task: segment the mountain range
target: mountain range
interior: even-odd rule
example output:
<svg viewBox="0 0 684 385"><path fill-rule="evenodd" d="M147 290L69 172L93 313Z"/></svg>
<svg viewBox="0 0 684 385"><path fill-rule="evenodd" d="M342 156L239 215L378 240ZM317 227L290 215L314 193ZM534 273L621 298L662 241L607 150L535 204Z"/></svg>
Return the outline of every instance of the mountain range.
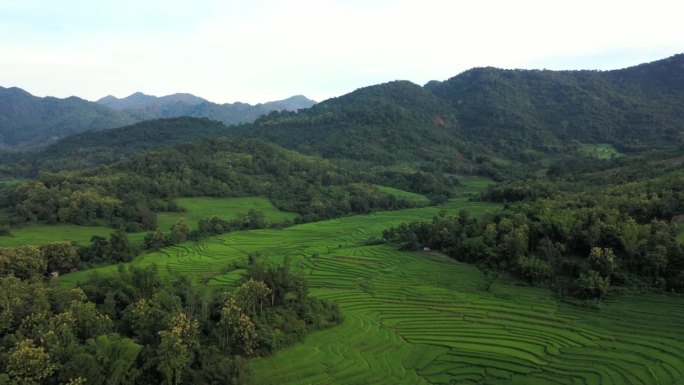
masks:
<svg viewBox="0 0 684 385"><path fill-rule="evenodd" d="M228 124L250 123L260 116L275 110L295 110L311 107L315 102L303 96L299 95L282 100L253 105L244 103L216 104L191 94L177 94L159 97L137 93L121 99L110 96L103 98L96 102L92 102L76 97L71 97L63 99L51 97L37 97L17 87L6 88L0 87L0 148L23 147L43 147L60 139L76 133L102 130L125 126L141 121L159 118L187 116L210 118Z"/></svg>
<svg viewBox="0 0 684 385"><path fill-rule="evenodd" d="M624 69L608 71L587 71L510 70L491 68L474 68L442 82L433 81L421 86L402 80L363 88L337 98L329 99L299 113L275 112L257 119L253 125L230 128L234 135L259 137L308 154L392 164L399 162L422 161L439 164L458 172L476 163L491 170L511 161L527 162L563 153L570 146L581 144L609 144L626 153L668 147L681 143L684 130L684 53L669 58Z"/></svg>
<svg viewBox="0 0 684 385"><path fill-rule="evenodd" d="M432 81L423 86L406 81L396 81L366 87L295 112L278 109L292 106L269 104L274 110L251 123L229 126L193 118L155 120L123 128L99 132L87 132L54 143L40 155L33 154L29 158L52 165L67 164L74 150L86 155L85 164L97 164L120 158L125 153L165 146L202 137L236 136L258 138L307 154L371 165L408 165L431 169L438 168L450 173L477 173L501 177L515 166L524 171L534 170L530 162L544 163L582 145L612 145L620 152L626 153L677 146L681 143L684 130L684 53L669 58L624 69L608 71L586 71L510 70L491 68L474 68L444 81ZM91 108L105 108L111 117L128 118L134 113L163 115L176 108L186 113L234 105L217 105L188 94L177 94L159 98L138 93L124 99L104 98ZM137 142L144 138L156 138L143 146Z"/></svg>
<svg viewBox="0 0 684 385"><path fill-rule="evenodd" d="M181 93L158 97L137 92L125 98L118 99L112 96L105 97L97 101L97 103L116 110L124 112L141 120L160 118L170 118L183 116L198 117L204 117L222 122L229 125L252 122L260 116L270 112L283 110L294 111L311 107L317 103L301 95L296 95L283 100L269 102L253 105L238 102L234 103L216 104L191 94Z"/></svg>

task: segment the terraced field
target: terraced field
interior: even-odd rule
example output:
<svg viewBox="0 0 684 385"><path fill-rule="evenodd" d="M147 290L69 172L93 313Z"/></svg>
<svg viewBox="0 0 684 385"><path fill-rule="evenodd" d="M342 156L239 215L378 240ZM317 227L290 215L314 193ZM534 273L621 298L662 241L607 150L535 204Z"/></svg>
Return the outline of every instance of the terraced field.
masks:
<svg viewBox="0 0 684 385"><path fill-rule="evenodd" d="M397 198L404 199L415 204L420 205L428 205L430 202L429 198L423 195L407 191L385 186L376 185L380 191L381 191L394 196Z"/></svg>
<svg viewBox="0 0 684 385"><path fill-rule="evenodd" d="M275 207L267 198L259 197L229 198L201 197L191 197L187 198L179 198L174 201L187 211L181 212L158 213L158 227L167 232L180 218L185 218L192 229L196 229L198 220L215 215L223 219L232 219L239 214L246 214L251 208L260 211L265 214L266 220L272 223L281 222L288 220L293 220L297 215L296 213L284 212Z"/></svg>
<svg viewBox="0 0 684 385"><path fill-rule="evenodd" d="M439 209L431 207L351 217L291 227L283 230L260 230L227 234L198 245L188 243L141 257L133 262L141 265L157 263L162 271L178 271L207 286L231 288L243 271L231 269L232 262L243 261L249 253L259 253L276 262L288 255L293 257L293 267L306 276L313 295L337 301L346 317L340 326L310 334L303 342L270 356L252 362L254 382L260 384L583 384L589 385L648 384L684 384L684 338L681 321L684 317L684 298L652 295L628 296L606 300L601 310L584 309L556 301L546 290L517 286L502 279L487 288L481 273L473 266L457 263L439 254L399 252L385 245L364 246L364 241L379 234L384 228L406 221L431 218ZM464 197L452 200L446 207L453 212L462 207L477 215L493 206L469 201ZM63 284L72 285L85 276L81 272L60 277Z"/></svg>

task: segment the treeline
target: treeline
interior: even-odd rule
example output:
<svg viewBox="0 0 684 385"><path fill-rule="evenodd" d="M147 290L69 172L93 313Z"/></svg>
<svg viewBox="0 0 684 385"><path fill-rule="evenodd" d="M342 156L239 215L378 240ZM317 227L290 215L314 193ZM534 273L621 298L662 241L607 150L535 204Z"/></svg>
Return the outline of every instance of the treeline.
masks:
<svg viewBox="0 0 684 385"><path fill-rule="evenodd" d="M664 174L659 177L632 182L589 186L595 176L576 177L586 179L578 184L581 192L563 192L558 186L541 181L525 187L520 183L510 183L488 189L484 196L493 200L513 202L507 210L485 215L479 219L470 218L465 211L456 217L437 216L430 222L415 222L388 229L384 234L385 239L398 244L403 248L413 250L425 247L440 250L457 259L511 272L531 284L551 283L561 294L589 298L601 298L612 287L649 287L667 291L684 291L684 250L677 238L679 226L671 220L684 212L684 172L681 168Z"/></svg>
<svg viewBox="0 0 684 385"><path fill-rule="evenodd" d="M349 214L410 207L412 203L383 192L373 185L356 182L379 180L372 174L347 170L317 158L303 156L257 140L227 138L189 143L167 149L139 154L121 162L80 171L64 171L57 173L43 173L36 180L11 188L5 203L11 211L11 220L18 222L38 221L49 223L99 224L136 231L156 229L156 211L178 211L172 199L183 196L211 196L222 197L245 196L268 196L279 209L300 213L300 222L324 219ZM423 189L444 196L458 182L452 178L432 179ZM420 172L409 171L393 175L392 179L395 184L417 185L411 179Z"/></svg>
<svg viewBox="0 0 684 385"><path fill-rule="evenodd" d="M67 289L38 275L29 276L24 279L11 275L0 275L0 384L67 384L71 385L166 384L246 384L249 376L246 358L269 354L300 339L309 331L337 324L342 320L339 309L331 303L309 297L305 280L290 272L288 259L283 265L272 265L251 257L245 278L234 291L205 292L197 290L184 276L162 279L154 266L121 268L109 276L94 274L75 289Z"/></svg>
<svg viewBox="0 0 684 385"><path fill-rule="evenodd" d="M146 234L141 245L131 243L126 232L121 229L113 230L108 239L97 235L92 236L88 245L81 245L68 241L61 241L49 243L39 246L25 246L0 248L0 275L12 275L22 278L40 275L47 276L51 274L57 275L89 267L129 262L143 251L157 251L161 248L182 243L188 240L200 241L209 236L242 230L262 229L271 226L281 227L287 224L267 224L264 213L250 208L247 214L240 214L232 219L223 219L215 216L200 219L196 230L192 230L183 217L166 232L160 229Z"/></svg>
<svg viewBox="0 0 684 385"><path fill-rule="evenodd" d="M130 242L126 233L122 230L116 230L110 235L109 239L98 236L93 236L89 245L79 246L69 241L58 241L38 246L0 247L0 275L12 275L24 279L36 276L48 276L52 274L57 275L77 270L81 268L96 265L126 262L130 261L140 252L139 248Z"/></svg>

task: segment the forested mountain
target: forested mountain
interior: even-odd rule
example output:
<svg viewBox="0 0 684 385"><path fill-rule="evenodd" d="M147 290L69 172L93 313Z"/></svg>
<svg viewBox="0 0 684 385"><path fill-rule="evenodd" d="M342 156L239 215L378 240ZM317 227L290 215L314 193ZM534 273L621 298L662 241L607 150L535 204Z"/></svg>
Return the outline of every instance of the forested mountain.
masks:
<svg viewBox="0 0 684 385"><path fill-rule="evenodd" d="M40 98L18 88L6 88L0 87L0 148L5 147L43 145L69 135L85 131L107 129L132 124L136 120L127 114L112 110L104 106L75 97L63 99L51 97Z"/></svg>
<svg viewBox="0 0 684 385"><path fill-rule="evenodd" d="M124 98L119 98L109 95L98 100L96 102L116 110L126 110L130 109L137 110L142 110L150 108L156 108L160 109L172 104L181 103L188 105L195 105L207 102L207 100L188 93L178 93L161 97L152 96L139 92L137 92Z"/></svg>
<svg viewBox="0 0 684 385"><path fill-rule="evenodd" d="M119 99L112 96L104 97L96 102L108 107L125 112L140 119L168 118L181 116L204 117L220 121L227 124L235 124L252 122L260 116L270 112L283 110L294 111L311 107L315 102L301 95L293 96L287 99L253 105L238 102L234 103L216 104L196 96L182 93L158 97L137 92L125 98Z"/></svg>
<svg viewBox="0 0 684 385"><path fill-rule="evenodd" d="M272 113L257 120L253 126L242 126L231 130L237 135L260 137L303 152L333 158L348 158L388 164L421 160L437 161L449 170L492 169L510 161L526 162L568 150L568 144L575 140L584 143L610 143L624 152L666 147L679 142L684 124L684 54L667 59L616 71L576 71L508 70L492 68L474 68L443 82L432 81L423 88L404 80L363 88L341 97L330 99L299 113Z"/></svg>
<svg viewBox="0 0 684 385"><path fill-rule="evenodd" d="M346 95L324 101L309 109L296 112L274 112L257 120L253 125L247 125L230 129L234 134L263 138L293 149L330 158L342 158L362 160L385 164L434 159L438 157L457 154L461 142L457 134L456 121L449 106L430 92L415 84L405 81L395 81L360 89Z"/></svg>
<svg viewBox="0 0 684 385"><path fill-rule="evenodd" d="M684 55L678 55L670 58L621 70L605 71L504 70L492 68L477 68L467 71L444 82L431 82L426 85L434 94L451 105L466 138L478 141L500 140L506 150L516 152L508 146L546 151L558 149L572 139L587 143L610 143L623 150L641 150L669 145L680 140L684 121Z"/></svg>
<svg viewBox="0 0 684 385"><path fill-rule="evenodd" d="M204 117L230 124L252 122L260 116L275 110L295 110L309 107L316 103L300 95L283 100L254 105L239 103L219 105L189 94L175 94L159 98L138 93L123 99L117 99L111 96L106 97L95 103L75 97L71 97L63 99L51 97L39 98L17 87L9 88L0 87L0 148L23 147L41 147L73 134L90 131L96 131L130 125L134 123L150 119L183 116Z"/></svg>
<svg viewBox="0 0 684 385"><path fill-rule="evenodd" d="M39 171L53 171L80 169L102 164L108 164L113 163L133 154L202 138L215 138L227 135L227 127L223 123L203 118L179 117L175 118L151 120L138 123L128 126L107 130L80 133L58 141L39 152L9 153L0 156L0 163L11 164L17 174L27 176L37 175Z"/></svg>

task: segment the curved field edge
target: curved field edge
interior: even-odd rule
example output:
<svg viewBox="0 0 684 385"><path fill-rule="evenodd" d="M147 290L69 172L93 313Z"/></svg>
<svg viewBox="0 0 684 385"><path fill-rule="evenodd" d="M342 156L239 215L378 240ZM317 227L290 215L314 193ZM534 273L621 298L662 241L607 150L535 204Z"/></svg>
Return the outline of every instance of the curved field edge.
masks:
<svg viewBox="0 0 684 385"><path fill-rule="evenodd" d="M269 223L277 223L294 220L299 214L295 213L282 211L275 207L268 198L260 197L240 197L236 198L204 197L188 197L184 198L178 198L173 201L185 210L181 212L170 212L158 213L157 218L158 228L165 231L169 230L179 220L184 218L192 229L195 229L199 220L213 216L217 216L222 219L229 220L234 218L240 214L247 214L250 209L253 209L262 212Z"/></svg>
<svg viewBox="0 0 684 385"><path fill-rule="evenodd" d="M375 185L380 191L391 195L399 199L404 199L415 204L420 205L427 205L430 203L430 199L423 195L395 188L379 185Z"/></svg>
<svg viewBox="0 0 684 385"><path fill-rule="evenodd" d="M292 256L292 267L307 277L313 295L339 303L346 319L340 326L310 334L303 341L272 356L254 360L251 366L255 384L450 384L678 384L684 382L684 337L681 333L681 320L684 315L684 300L680 297L630 295L605 301L602 310L583 309L559 302L545 290L496 282L486 291L482 274L473 266L458 263L439 254L401 252L384 245L366 246L363 241L379 236L384 228L412 220L428 220L441 209L429 207L391 212L383 212L295 226L282 230L260 230L231 233L212 238L202 244L186 243L140 257L132 263L142 265L156 263L162 272L178 272L198 283L216 287L230 287L243 273L230 267L235 262L244 262L248 254L257 253L277 263L286 255ZM475 216L495 206L459 198L444 205L452 214L466 206ZM60 277L62 284L74 284L85 277L85 271ZM99 270L104 271L118 268L111 266Z"/></svg>

